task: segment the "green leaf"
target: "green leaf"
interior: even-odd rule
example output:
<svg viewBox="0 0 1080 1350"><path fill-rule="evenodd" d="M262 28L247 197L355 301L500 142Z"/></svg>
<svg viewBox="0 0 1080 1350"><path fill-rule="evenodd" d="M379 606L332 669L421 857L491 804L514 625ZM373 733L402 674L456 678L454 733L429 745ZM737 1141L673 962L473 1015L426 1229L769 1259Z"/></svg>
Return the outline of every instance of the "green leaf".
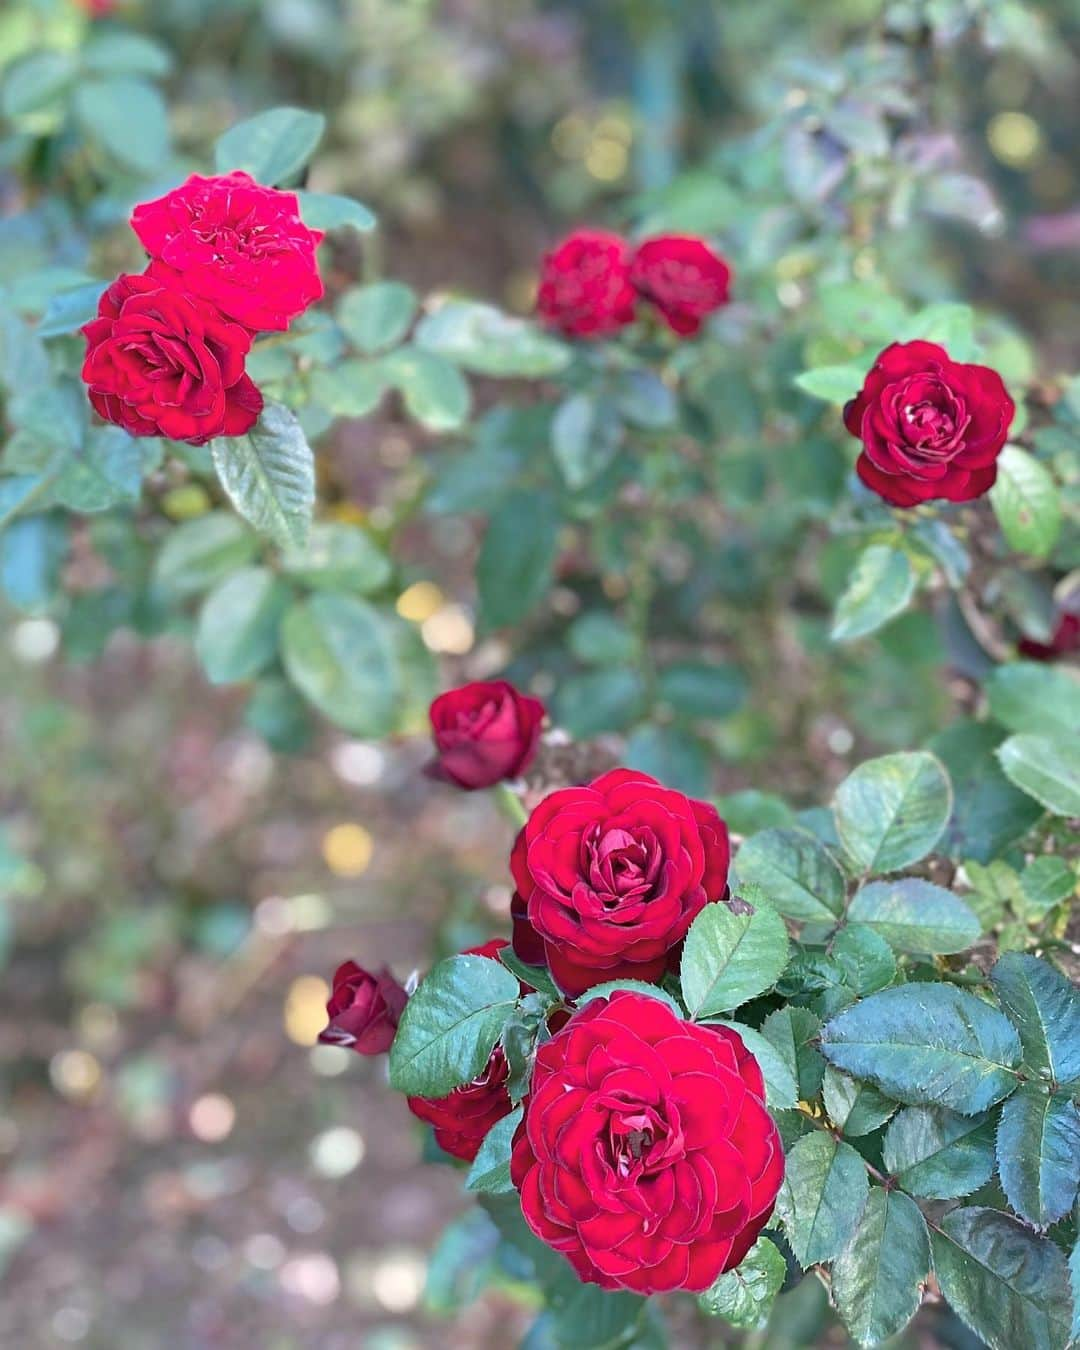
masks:
<svg viewBox="0 0 1080 1350"><path fill-rule="evenodd" d="M151 78L162 78L170 72L173 63L170 51L156 41L137 33L119 30L101 32L90 39L83 48L81 56L84 69L94 74L139 75Z"/></svg>
<svg viewBox="0 0 1080 1350"><path fill-rule="evenodd" d="M985 688L991 715L1012 732L1054 735L1074 732L1080 724L1080 676L1070 670L1036 662L1016 662L997 667L987 680Z"/></svg>
<svg viewBox="0 0 1080 1350"><path fill-rule="evenodd" d="M833 1264L831 1286L833 1298L850 1335L862 1346L875 1346L904 1329L921 1302L921 1286L926 1282L930 1267L930 1247L926 1223L917 1205L907 1195L873 1187L856 1230Z"/></svg>
<svg viewBox="0 0 1080 1350"><path fill-rule="evenodd" d="M830 1119L845 1136L852 1138L869 1134L887 1121L897 1111L897 1103L869 1085L840 1072L831 1065L826 1068L823 1082L823 1100Z"/></svg>
<svg viewBox="0 0 1080 1350"><path fill-rule="evenodd" d="M657 673L657 699L668 705L676 716L692 720L711 720L729 717L744 704L747 694L747 682L741 671L735 665L702 661L682 661L669 664Z"/></svg>
<svg viewBox="0 0 1080 1350"><path fill-rule="evenodd" d="M1040 807L1005 778L994 752L1004 737L995 725L967 720L957 722L932 739L928 747L944 764L954 790L953 810L938 848L952 859L989 863L1014 840L1024 834L1041 815Z"/></svg>
<svg viewBox="0 0 1080 1350"><path fill-rule="evenodd" d="M1072 1319L1070 1333L1070 1342L1080 1342L1080 1238L1078 1238L1073 1247L1069 1260L1069 1272L1072 1297Z"/></svg>
<svg viewBox="0 0 1080 1350"><path fill-rule="evenodd" d="M99 302L104 288L103 282L95 281L53 295L49 298L44 313L35 330L39 338L46 338L75 332L97 315Z"/></svg>
<svg viewBox="0 0 1080 1350"><path fill-rule="evenodd" d="M1069 1336L1069 1298L1065 1257L1053 1242L1037 1235L1016 1220L997 1211L979 1206L951 1210L930 1233L936 1279L953 1310L993 1350L1063 1350Z"/></svg>
<svg viewBox="0 0 1080 1350"><path fill-rule="evenodd" d="M207 590L253 559L258 551L258 540L245 525L234 516L224 511L215 511L182 523L171 530L156 560L154 571L155 580L163 589L176 596L190 596Z"/></svg>
<svg viewBox="0 0 1080 1350"><path fill-rule="evenodd" d="M569 364L571 352L567 345L543 332L529 321L509 316L490 305L451 299L422 318L414 337L418 345L436 352L470 372L497 377L539 378L557 373Z"/></svg>
<svg viewBox="0 0 1080 1350"><path fill-rule="evenodd" d="M365 595L381 590L389 582L393 569L390 560L374 540L359 526L338 522L316 522L312 528L305 548L287 548L282 555L283 569L305 586L320 590L334 590Z"/></svg>
<svg viewBox="0 0 1080 1350"><path fill-rule="evenodd" d="M1046 962L1028 954L1009 952L1000 958L990 972L991 983L1005 1011L1019 1032L1026 1064L1053 1084L1080 1084L1080 994L1071 982Z"/></svg>
<svg viewBox="0 0 1080 1350"><path fill-rule="evenodd" d="M381 363L354 358L329 368L318 367L311 372L310 387L312 400L335 416L346 417L363 417L375 409L391 383Z"/></svg>
<svg viewBox="0 0 1080 1350"><path fill-rule="evenodd" d="M737 910L722 901L707 905L698 915L687 934L680 967L683 996L692 1017L699 1019L731 1010L771 988L782 973L788 958L788 937L783 921L774 909L756 899L752 907L742 900L736 902Z"/></svg>
<svg viewBox="0 0 1080 1350"><path fill-rule="evenodd" d="M738 875L743 880L759 886L780 913L796 920L830 923L843 913L845 894L844 877L834 859L814 836L802 829L768 829L754 835L745 841L739 850L736 862Z"/></svg>
<svg viewBox="0 0 1080 1350"><path fill-rule="evenodd" d="M553 719L575 739L584 740L605 732L626 730L648 713L645 683L639 671L628 666L608 669L589 671L563 679L555 693Z"/></svg>
<svg viewBox="0 0 1080 1350"><path fill-rule="evenodd" d="M409 330L417 311L416 296L410 287L398 281L383 281L345 291L338 303L336 313L337 321L352 343L363 353L372 354L396 346Z"/></svg>
<svg viewBox="0 0 1080 1350"><path fill-rule="evenodd" d="M997 478L989 494L990 501L1006 541L1013 550L1038 558L1044 558L1049 555L1059 535L1062 519L1060 496L1053 477L1044 465L1020 448L1011 445L1004 447L997 460Z"/></svg>
<svg viewBox="0 0 1080 1350"><path fill-rule="evenodd" d="M545 1315L551 1340L541 1340L541 1346L553 1345L553 1350L633 1350L637 1343L635 1332L642 1322L647 1306L646 1299L628 1292L609 1292L592 1285L582 1284L571 1271L553 1287L548 1289L548 1309Z"/></svg>
<svg viewBox="0 0 1080 1350"><path fill-rule="evenodd" d="M81 445L72 452L58 473L49 499L71 511L87 514L104 511L120 503L137 503L141 495L143 476L157 466L161 458L161 442L155 438L135 438L117 426L97 426L88 429Z"/></svg>
<svg viewBox="0 0 1080 1350"><path fill-rule="evenodd" d="M795 377L794 385L810 396L837 405L843 405L859 393L865 378L865 368L853 365L827 365L808 370Z"/></svg>
<svg viewBox="0 0 1080 1350"><path fill-rule="evenodd" d="M65 51L46 49L32 52L15 61L7 68L0 93L0 112L7 118L14 120L47 108L59 100L76 78L78 68L74 54Z"/></svg>
<svg viewBox="0 0 1080 1350"><path fill-rule="evenodd" d="M843 846L854 862L867 872L890 872L902 869L929 854L941 836L951 813L952 795L949 780L939 760L924 751L888 755L867 761L854 770L837 788L834 803L837 830Z"/></svg>
<svg viewBox="0 0 1080 1350"><path fill-rule="evenodd" d="M822 1131L815 1131L797 1140L787 1156L785 1178L777 1198L776 1210L800 1267L804 1269L819 1262L832 1260L849 1241L867 1201L868 1183L864 1162L854 1148Z"/></svg>
<svg viewBox="0 0 1080 1350"><path fill-rule="evenodd" d="M510 1178L510 1160L513 1135L522 1118L522 1108L518 1107L493 1125L484 1138L469 1171L464 1188L470 1192L508 1193L516 1190Z"/></svg>
<svg viewBox="0 0 1080 1350"><path fill-rule="evenodd" d="M590 610L582 614L571 623L566 634L567 646L582 664L604 667L632 662L637 654L637 639L628 626L614 615L602 610Z"/></svg>
<svg viewBox="0 0 1080 1350"><path fill-rule="evenodd" d="M333 592L319 592L292 606L284 618L281 630L282 658L289 677L308 700L334 723L358 736L381 737L394 727L399 693L399 668L391 634L379 612L363 601Z"/></svg>
<svg viewBox="0 0 1080 1350"><path fill-rule="evenodd" d="M341 228L351 228L363 234L376 229L376 218L369 208L350 197L303 190L296 193L300 203L302 219L308 227L329 232Z"/></svg>
<svg viewBox="0 0 1080 1350"><path fill-rule="evenodd" d="M436 432L456 429L467 421L471 405L471 391L467 381L458 368L436 354L408 344L389 354L380 363L384 372L401 394L407 411L426 428Z"/></svg>
<svg viewBox="0 0 1080 1350"><path fill-rule="evenodd" d="M558 552L561 518L554 499L548 495L531 491L519 491L508 496L490 521L480 551L476 567L482 624L487 630L514 624L536 607L552 586Z"/></svg>
<svg viewBox="0 0 1080 1350"><path fill-rule="evenodd" d="M146 176L159 172L169 155L169 130L167 109L159 91L141 79L129 76L117 76L104 79L82 80L75 89L73 108L76 118L86 133L99 143L103 150L120 165Z"/></svg>
<svg viewBox="0 0 1080 1350"><path fill-rule="evenodd" d="M896 951L923 954L948 954L967 950L978 940L981 931L979 921L966 903L943 888L917 878L902 878L869 883L857 892L849 905L848 915L851 920L867 925L882 936Z"/></svg>
<svg viewBox="0 0 1080 1350"><path fill-rule="evenodd" d="M815 1046L821 1030L821 1022L809 1009L796 1006L787 1006L770 1013L761 1026L762 1035L774 1046L797 1083L800 1100L812 1100L820 1091L826 1062Z"/></svg>
<svg viewBox="0 0 1080 1350"><path fill-rule="evenodd" d="M860 638L876 631L906 608L914 592L916 579L906 552L883 544L875 544L866 549L857 560L847 588L837 604L835 617L830 636L834 641L843 642Z"/></svg>
<svg viewBox="0 0 1080 1350"><path fill-rule="evenodd" d="M542 966L530 966L520 959L513 950L512 946L507 945L497 952L498 959L524 983L533 989L558 1001L562 996L546 968Z"/></svg>
<svg viewBox="0 0 1080 1350"><path fill-rule="evenodd" d="M214 684L232 683L250 679L271 663L276 653L280 623L289 599L289 589L264 567L244 567L225 579L207 597L200 611L195 639L195 649L209 681Z"/></svg>
<svg viewBox="0 0 1080 1350"><path fill-rule="evenodd" d="M909 318L898 333L897 340L903 342L918 340L933 342L946 347L952 360L960 362L973 361L977 355L974 337L974 312L969 305L953 302L939 302L928 306Z"/></svg>
<svg viewBox="0 0 1080 1350"><path fill-rule="evenodd" d="M665 1004L680 1020L684 1020L684 1012L675 998L661 987L657 985L631 979L616 979L592 986L574 1000L579 1008L598 998L606 998L619 991L629 991L641 996L653 998Z"/></svg>
<svg viewBox="0 0 1080 1350"><path fill-rule="evenodd" d="M1025 868L1020 879L1023 892L1025 916L1042 918L1055 906L1074 895L1077 885L1077 873L1067 861L1058 855L1042 855L1033 859Z"/></svg>
<svg viewBox="0 0 1080 1350"><path fill-rule="evenodd" d="M518 980L501 963L476 955L458 955L437 963L406 1004L390 1053L390 1080L399 1092L438 1098L469 1082L483 1070L518 994Z"/></svg>
<svg viewBox="0 0 1080 1350"><path fill-rule="evenodd" d="M758 1063L764 1079L766 1092L766 1104L772 1112L795 1108L799 1099L799 1089L795 1074L796 1054L793 1049L791 1064L765 1035L740 1023L723 1019L710 1019L707 1024L724 1026L736 1032Z"/></svg>
<svg viewBox="0 0 1080 1350"><path fill-rule="evenodd" d="M45 612L54 601L58 589L60 568L68 546L68 530L63 521L50 514L34 514L15 519L0 535L0 586L11 605L22 612L31 614Z"/></svg>
<svg viewBox="0 0 1080 1350"><path fill-rule="evenodd" d="M293 178L309 161L324 133L326 120L322 114L290 107L279 107L266 111L233 126L220 137L215 146L214 159L217 172L224 173L237 169L246 171L260 183L272 186Z"/></svg>
<svg viewBox="0 0 1080 1350"><path fill-rule="evenodd" d="M891 948L881 935L869 928L859 924L846 925L831 941L830 955L841 971L845 983L858 995L866 995L889 985L896 975L896 962Z"/></svg>
<svg viewBox="0 0 1080 1350"><path fill-rule="evenodd" d="M883 1143L883 1165L904 1190L918 1196L937 1199L954 1199L979 1190L990 1178L994 1169L994 1120L987 1112L968 1117L942 1108L914 1106L901 1110L888 1126Z"/></svg>
<svg viewBox="0 0 1080 1350"><path fill-rule="evenodd" d="M264 739L271 748L283 754L297 753L307 748L313 736L313 719L308 705L289 681L283 677L264 676L256 682L244 711L244 722Z"/></svg>
<svg viewBox="0 0 1080 1350"><path fill-rule="evenodd" d="M256 528L282 546L303 546L308 535L315 498L315 470L313 454L295 416L280 404L267 403L256 426L243 437L223 437L210 442L215 469L224 488L238 512Z"/></svg>
<svg viewBox="0 0 1080 1350"><path fill-rule="evenodd" d="M1057 737L1029 734L1011 735L996 752L1003 771L1012 782L1053 814L1064 816L1080 816L1080 733Z"/></svg>
<svg viewBox="0 0 1080 1350"><path fill-rule="evenodd" d="M580 490L596 479L614 460L619 450L624 430L611 404L584 393L575 393L566 398L556 409L551 425L552 451L563 480L572 491Z"/></svg>
<svg viewBox="0 0 1080 1350"><path fill-rule="evenodd" d="M1018 1085L1015 1070L1020 1058L1020 1041L1004 1014L966 991L944 983L913 983L880 991L841 1013L822 1028L821 1049L829 1061L855 1077L871 1081L891 1097L908 1104L943 1105L966 1114L976 1114L1007 1095Z"/></svg>
<svg viewBox="0 0 1080 1350"><path fill-rule="evenodd" d="M698 1306L706 1315L719 1317L737 1328L752 1329L764 1327L773 1302L785 1280L787 1270L784 1258L775 1245L765 1237L759 1237L738 1266L722 1275L709 1289L698 1295Z"/></svg>
<svg viewBox="0 0 1080 1350"><path fill-rule="evenodd" d="M1010 1205L1019 1215L1036 1227L1044 1228L1064 1217L1073 1204L1080 1181L1080 1113L1067 1092L1048 1093L1036 1084L1023 1086L1004 1103L997 1137L997 1163L1003 1190Z"/></svg>
<svg viewBox="0 0 1080 1350"><path fill-rule="evenodd" d="M628 739L622 759L625 766L643 771L670 787L694 797L703 797L709 791L710 773L708 749L701 739L688 730L675 725L658 725L647 723L636 728Z"/></svg>

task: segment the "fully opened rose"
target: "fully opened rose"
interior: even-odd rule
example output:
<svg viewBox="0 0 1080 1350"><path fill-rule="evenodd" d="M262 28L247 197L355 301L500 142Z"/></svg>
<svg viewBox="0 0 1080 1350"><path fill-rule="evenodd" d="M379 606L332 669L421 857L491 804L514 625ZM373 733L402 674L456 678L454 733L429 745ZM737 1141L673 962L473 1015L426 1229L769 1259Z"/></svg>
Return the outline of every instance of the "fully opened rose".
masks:
<svg viewBox="0 0 1080 1350"><path fill-rule="evenodd" d="M539 1050L523 1121L514 1138L511 1172L529 1228L568 1260L583 1281L644 1294L708 1288L722 1272L739 1264L770 1216L785 1170L780 1135L766 1109L761 1071L735 1031L684 1022L661 1000L622 990L589 1003Z"/></svg>
<svg viewBox="0 0 1080 1350"><path fill-rule="evenodd" d="M640 771L616 769L583 786L553 791L533 812L514 847L510 868L530 926L543 943L548 967L561 989L572 995L617 977L656 981L677 961L680 944L703 905L720 899L726 890L730 851L726 826L712 806L667 788ZM515 945L524 960L527 934L519 918L515 925Z"/></svg>
<svg viewBox="0 0 1080 1350"><path fill-rule="evenodd" d="M893 506L910 507L937 498L961 503L981 496L996 482L996 461L1006 441L1016 408L997 372L983 365L954 362L943 347L924 340L888 346L877 358L858 395L844 409L844 423L850 433L861 438L864 447L855 467L861 480Z"/></svg>
<svg viewBox="0 0 1080 1350"><path fill-rule="evenodd" d="M692 336L698 332L704 318L729 301L730 267L700 238L689 236L663 236L647 240L638 247L630 266L630 279L639 296L653 305L670 329L681 336Z"/></svg>
<svg viewBox="0 0 1080 1350"><path fill-rule="evenodd" d="M537 301L538 314L542 322L570 337L588 339L609 336L633 321L636 295L629 278L630 247L619 235L599 230L577 230L543 258Z"/></svg>

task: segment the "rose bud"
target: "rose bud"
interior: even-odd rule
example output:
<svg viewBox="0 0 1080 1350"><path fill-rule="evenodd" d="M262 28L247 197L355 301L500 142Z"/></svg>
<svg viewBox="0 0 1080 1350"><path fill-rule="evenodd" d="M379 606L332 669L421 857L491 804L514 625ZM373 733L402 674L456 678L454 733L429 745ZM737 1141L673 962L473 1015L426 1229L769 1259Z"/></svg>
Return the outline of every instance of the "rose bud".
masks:
<svg viewBox="0 0 1080 1350"><path fill-rule="evenodd" d="M942 346L924 341L892 344L879 354L859 393L844 409L845 428L864 443L855 468L862 482L893 506L910 507L937 498L961 503L979 497L996 482L996 459L1004 446L1016 408L998 373L986 366L954 362Z"/></svg>
<svg viewBox="0 0 1080 1350"><path fill-rule="evenodd" d="M333 978L333 990L327 1005L329 1024L317 1037L321 1043L351 1048L363 1055L374 1055L387 1052L392 1044L397 1026L408 999L406 991L385 966L373 975L350 960L338 967Z"/></svg>
<svg viewBox="0 0 1080 1350"><path fill-rule="evenodd" d="M154 269L169 277L184 293L204 298L233 320L254 331L287 329L290 320L324 295L315 252L324 235L303 225L297 195L258 185L246 172L238 171L210 178L194 175L166 196L135 206L130 225L154 261Z"/></svg>
<svg viewBox="0 0 1080 1350"><path fill-rule="evenodd" d="M661 1000L625 991L589 1002L538 1050L523 1119L514 1135L510 1169L526 1223L538 1238L566 1257L582 1281L646 1295L679 1290L702 1291L743 1259L770 1216L784 1175L784 1151L777 1127L765 1108L761 1069L735 1031L683 1021Z"/></svg>
<svg viewBox="0 0 1080 1350"><path fill-rule="evenodd" d="M574 232L543 258L537 300L538 315L544 324L572 338L596 339L608 336L633 322L636 296L629 277L630 246L615 233L582 229Z"/></svg>
<svg viewBox="0 0 1080 1350"><path fill-rule="evenodd" d="M697 333L705 316L728 303L731 271L727 263L702 240L696 237L664 236L645 241L636 251L630 267L631 282L640 297L653 305L669 328L683 336L691 336Z"/></svg>
<svg viewBox="0 0 1080 1350"><path fill-rule="evenodd" d="M584 786L555 790L535 808L514 845L509 866L526 912L514 913L514 946L521 960L535 964L539 942L550 974L564 992L574 997L596 984L624 978L655 982L677 964L684 937L701 908L725 895L730 858L727 828L712 806L669 789L640 771L616 768Z"/></svg>
<svg viewBox="0 0 1080 1350"><path fill-rule="evenodd" d="M451 782L466 790L485 788L523 773L534 755L546 709L540 700L520 693L506 680L488 682L474 682L440 695L431 705L430 714L437 756L427 770L431 775Z"/></svg>

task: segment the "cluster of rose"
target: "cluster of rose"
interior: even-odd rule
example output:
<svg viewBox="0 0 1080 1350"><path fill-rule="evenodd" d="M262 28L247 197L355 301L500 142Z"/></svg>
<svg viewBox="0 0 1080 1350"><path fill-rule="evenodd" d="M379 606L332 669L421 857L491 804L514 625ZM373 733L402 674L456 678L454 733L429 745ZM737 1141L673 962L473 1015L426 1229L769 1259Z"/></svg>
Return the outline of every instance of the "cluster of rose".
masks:
<svg viewBox="0 0 1080 1350"><path fill-rule="evenodd" d="M82 372L92 406L102 418L137 436L162 436L200 445L219 435L244 435L258 419L263 407L262 395L245 370L245 359L258 332L286 330L290 322L324 294L315 254L323 235L303 224L297 195L262 186L242 171L211 177L191 176L182 186L160 198L135 207L130 224L150 257L143 274L121 274L101 295L97 317L82 328L88 346Z"/></svg>
<svg viewBox="0 0 1080 1350"><path fill-rule="evenodd" d="M527 968L544 969L562 993L538 1050L511 1152L511 1176L530 1230L569 1260L582 1281L642 1293L705 1289L744 1257L771 1215L784 1172L783 1143L765 1107L762 1071L735 1030L683 1021L666 1002L626 987L583 998L612 981L658 984L678 968L683 942L696 915L708 904L729 904L729 831L713 806L673 791L641 772L619 767L587 783L556 789L535 806L512 847L512 940L495 939L466 953L495 961L510 946L526 994ZM1015 409L996 371L953 361L939 345L915 340L883 350L844 413L845 426L863 441L857 467L862 481L895 507L910 507L935 498L965 502L989 490ZM636 321L643 301L679 336L691 335L727 299L731 268L700 239L666 236L633 247L616 234L581 230L545 257L537 296L540 321L574 339L604 339ZM437 776L470 791L520 776L532 760L546 711L541 703L502 681L472 683L439 696L431 706ZM387 968L372 974L348 961L335 974L323 1041L373 1055L389 1050L409 996ZM512 1111L507 1056L497 1043L480 1075L441 1098L409 1097L411 1112L434 1127L435 1142L456 1158L473 1160L491 1126Z"/></svg>

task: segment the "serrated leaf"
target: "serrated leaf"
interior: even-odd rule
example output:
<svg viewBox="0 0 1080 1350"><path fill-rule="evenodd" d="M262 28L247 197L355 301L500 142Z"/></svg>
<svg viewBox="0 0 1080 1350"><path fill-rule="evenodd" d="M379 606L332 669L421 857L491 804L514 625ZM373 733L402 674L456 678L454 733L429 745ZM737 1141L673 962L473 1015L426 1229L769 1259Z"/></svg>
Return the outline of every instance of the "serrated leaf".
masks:
<svg viewBox="0 0 1080 1350"><path fill-rule="evenodd" d="M1006 1016L968 992L947 984L913 983L880 991L838 1015L822 1028L821 1047L828 1060L855 1077L871 1081L889 1096L908 1104L942 1105L966 1114L978 1113L1009 1094L1018 1084L1015 1069L1020 1059L1020 1040Z"/></svg>
<svg viewBox="0 0 1080 1350"><path fill-rule="evenodd" d="M348 227L365 234L375 229L377 224L376 216L369 208L352 198L347 196L302 190L296 193L300 204L302 219L309 228L327 231Z"/></svg>
<svg viewBox="0 0 1080 1350"><path fill-rule="evenodd" d="M999 762L1008 779L1053 814L1064 816L1080 816L1080 733L1056 737L1028 734L1010 736L997 751Z"/></svg>
<svg viewBox="0 0 1080 1350"><path fill-rule="evenodd" d="M1060 495L1055 481L1045 466L1025 451L1008 444L997 458L997 478L989 494L990 502L1006 540L1013 550L1043 559L1049 554L1060 532L1062 517Z"/></svg>
<svg viewBox="0 0 1080 1350"><path fill-rule="evenodd" d="M830 635L834 641L843 642L852 641L876 631L906 608L914 592L916 578L906 552L883 544L875 544L866 549L857 560L847 588L838 602Z"/></svg>
<svg viewBox="0 0 1080 1350"><path fill-rule="evenodd" d="M829 923L842 913L845 899L845 881L839 867L821 843L809 832L799 829L767 829L752 836L739 848L736 863L739 878L759 886L779 912L793 919Z"/></svg>
<svg viewBox="0 0 1080 1350"><path fill-rule="evenodd" d="M215 511L179 524L168 535L155 563L154 578L163 589L176 596L189 596L205 591L254 558L258 550L258 539L239 519L224 511Z"/></svg>
<svg viewBox="0 0 1080 1350"><path fill-rule="evenodd" d="M765 1083L766 1103L772 1112L795 1108L800 1096L799 1088L793 1065L797 1063L797 1052L793 1048L790 1062L776 1046L760 1032L737 1022L723 1019L715 1019L703 1024L724 1026L736 1032L758 1063Z"/></svg>
<svg viewBox="0 0 1080 1350"><path fill-rule="evenodd" d="M848 924L832 940L830 947L831 957L841 971L845 983L858 995L873 993L891 983L896 974L896 960L887 942L876 931L859 924Z"/></svg>
<svg viewBox="0 0 1080 1350"><path fill-rule="evenodd" d="M1044 1228L1064 1217L1073 1204L1080 1181L1080 1112L1066 1092L1049 1093L1037 1085L1024 1085L1005 1102L997 1134L997 1162L1003 1190L1010 1205L1018 1214L1036 1227Z"/></svg>
<svg viewBox="0 0 1080 1350"><path fill-rule="evenodd" d="M988 1113L967 1116L938 1107L909 1107L900 1111L889 1124L883 1143L883 1160L886 1168L904 1190L918 1196L940 1199L958 1198L976 1192L990 1179L994 1168L994 1121Z"/></svg>
<svg viewBox="0 0 1080 1350"><path fill-rule="evenodd" d="M814 1098L820 1089L825 1069L825 1059L815 1047L821 1028L821 1021L810 1009L794 1006L787 1006L770 1013L761 1025L761 1033L775 1048L797 1083L800 1099L807 1100Z"/></svg>
<svg viewBox="0 0 1080 1350"><path fill-rule="evenodd" d="M816 1263L833 1259L849 1241L867 1200L868 1182L864 1161L852 1147L821 1131L816 1131L799 1139L788 1153L785 1178L777 1199L777 1212L797 1260L804 1269Z"/></svg>
<svg viewBox="0 0 1080 1350"><path fill-rule="evenodd" d="M1054 1084L1080 1084L1080 994L1071 982L1046 962L1031 955L1013 952L1002 955L990 972L991 983L1005 1011L1019 1032L1026 1064Z"/></svg>
<svg viewBox="0 0 1080 1350"><path fill-rule="evenodd" d="M994 1350L1063 1350L1069 1334L1067 1269L1064 1255L1054 1243L1031 1232L1018 1221L993 1209L970 1207L950 1211L930 1233L935 1273L947 1301L964 1322Z"/></svg>
<svg viewBox="0 0 1080 1350"><path fill-rule="evenodd" d="M465 1189L471 1192L508 1193L515 1189L510 1177L510 1160L513 1135L522 1118L523 1108L519 1107L494 1124L484 1138L467 1175Z"/></svg>
<svg viewBox="0 0 1080 1350"><path fill-rule="evenodd" d="M490 305L452 299L423 317L417 327L414 341L473 373L498 377L537 378L557 373L568 365L571 358L570 348L524 319L509 316Z"/></svg>
<svg viewBox="0 0 1080 1350"><path fill-rule="evenodd" d="M305 548L284 549L281 562L284 570L304 585L319 590L327 589L364 595L381 590L389 581L393 568L389 558L374 540L360 527L342 522L318 522L313 525Z"/></svg>
<svg viewBox="0 0 1080 1350"><path fill-rule="evenodd" d="M882 936L896 951L922 954L950 954L966 950L978 940L981 931L978 918L964 901L943 888L917 878L901 878L894 880L868 883L857 892L849 905L848 916L852 921L867 925Z"/></svg>
<svg viewBox="0 0 1080 1350"><path fill-rule="evenodd" d="M706 1315L719 1317L737 1328L751 1329L764 1326L773 1302L783 1283L787 1272L786 1262L777 1247L765 1237L759 1237L738 1266L722 1275L709 1289L698 1295L698 1306Z"/></svg>
<svg viewBox="0 0 1080 1350"><path fill-rule="evenodd" d="M365 602L333 592L318 592L291 607L281 626L282 659L290 679L309 701L334 723L359 736L377 737L387 734L394 724L398 698L399 670L391 632L377 610Z"/></svg>
<svg viewBox="0 0 1080 1350"><path fill-rule="evenodd" d="M510 1011L518 998L518 981L501 963L476 955L458 955L437 963L406 1004L390 1053L390 1083L400 1092L439 1098L472 1079L483 1070Z"/></svg>
<svg viewBox="0 0 1080 1350"><path fill-rule="evenodd" d="M903 1329L917 1310L930 1266L930 1247L926 1223L917 1205L907 1195L874 1187L856 1229L833 1265L831 1287L834 1301L849 1332L860 1346L875 1346Z"/></svg>
<svg viewBox="0 0 1080 1350"><path fill-rule="evenodd" d="M322 114L291 107L279 107L266 111L233 126L218 139L214 152L215 168L220 174L239 169L247 172L260 183L273 186L292 178L303 168L314 152L325 130L326 120Z"/></svg>
<svg viewBox="0 0 1080 1350"><path fill-rule="evenodd" d="M939 760L924 751L892 754L866 761L845 778L835 792L834 809L838 834L847 853L859 867L870 873L897 871L925 857L940 839L951 813L952 793L947 775Z"/></svg>
<svg viewBox="0 0 1080 1350"><path fill-rule="evenodd" d="M1054 907L1075 894L1078 879L1076 871L1066 860L1058 855L1042 855L1033 859L1025 868L1020 878L1023 895L1025 917L1042 918Z"/></svg>
<svg viewBox="0 0 1080 1350"><path fill-rule="evenodd" d="M869 1134L887 1121L898 1110L898 1104L869 1084L860 1082L830 1065L826 1069L822 1085L824 1105L831 1121L846 1137L853 1138Z"/></svg>
<svg viewBox="0 0 1080 1350"><path fill-rule="evenodd" d="M200 611L195 639L195 649L209 681L215 684L230 683L250 679L271 663L277 651L279 626L289 599L289 589L266 568L244 567L230 575L207 596Z"/></svg>
<svg viewBox="0 0 1080 1350"><path fill-rule="evenodd" d="M699 1019L731 1010L771 988L782 973L788 957L788 936L782 920L775 910L756 899L750 912L736 912L723 901L707 905L698 915L687 934L680 966L683 996L692 1017Z"/></svg>
<svg viewBox="0 0 1080 1350"><path fill-rule="evenodd" d="M1016 662L996 667L987 680L985 687L991 716L1012 732L1054 735L1075 732L1080 723L1080 678L1074 671L1034 662Z"/></svg>
<svg viewBox="0 0 1080 1350"><path fill-rule="evenodd" d="M315 498L315 473L313 453L295 416L281 405L268 403L253 430L241 437L221 437L209 443L217 475L234 506L255 528L283 546L303 546L308 535Z"/></svg>

